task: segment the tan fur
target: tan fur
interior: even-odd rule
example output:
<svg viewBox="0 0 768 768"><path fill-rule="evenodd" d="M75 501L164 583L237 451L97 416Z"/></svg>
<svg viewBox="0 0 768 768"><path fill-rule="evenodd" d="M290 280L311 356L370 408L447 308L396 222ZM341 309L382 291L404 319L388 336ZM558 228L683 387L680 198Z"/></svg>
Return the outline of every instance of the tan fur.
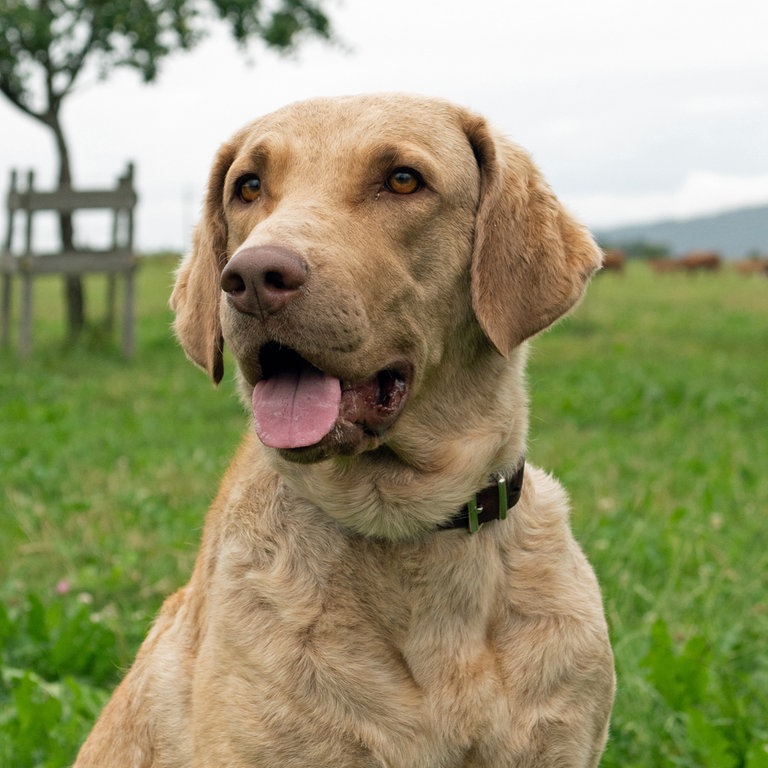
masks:
<svg viewBox="0 0 768 768"><path fill-rule="evenodd" d="M230 466L207 518L200 554L189 584L168 600L132 666L80 752L76 768L262 767L519 768L596 765L604 746L615 678L599 592L592 570L570 534L567 498L555 479L528 465L521 500L507 520L488 523L477 533L436 529L497 471L512 471L524 455L527 425L523 342L573 307L601 257L590 236L564 211L524 152L493 132L480 117L445 102L394 95L316 101L295 105L251 123L222 148L213 166L205 208L193 251L180 268L173 296L177 333L188 355L217 381L221 378L223 340L232 348L245 401L259 377L258 348L276 338L343 380L361 381L403 357L413 367L408 398L400 417L381 435L334 433L323 449L297 459L288 452L266 448L250 432ZM242 244L283 246L307 259L310 277L300 297L276 317L256 318L239 314L218 285L221 269ZM421 170L428 187L414 195L393 195L383 183L393 165ZM249 206L232 199L235 179L258 171L264 196Z"/></svg>

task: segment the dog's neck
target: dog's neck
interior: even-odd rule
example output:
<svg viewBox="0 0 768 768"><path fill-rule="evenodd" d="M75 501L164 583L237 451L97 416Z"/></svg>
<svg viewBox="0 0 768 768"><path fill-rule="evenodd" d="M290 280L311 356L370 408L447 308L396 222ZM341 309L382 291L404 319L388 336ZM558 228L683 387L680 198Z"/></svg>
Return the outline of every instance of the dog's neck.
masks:
<svg viewBox="0 0 768 768"><path fill-rule="evenodd" d="M483 389L476 401L468 399L455 405L455 417L437 430L438 439L424 431L424 412L404 414L396 436L388 445L371 452L349 457L336 457L310 465L293 463L271 451L270 461L292 490L318 507L346 528L362 535L391 540L404 540L418 538L448 523L498 473L512 479L523 464L527 429L527 399L523 382L524 352L518 358L506 361L492 381L480 385Z"/></svg>

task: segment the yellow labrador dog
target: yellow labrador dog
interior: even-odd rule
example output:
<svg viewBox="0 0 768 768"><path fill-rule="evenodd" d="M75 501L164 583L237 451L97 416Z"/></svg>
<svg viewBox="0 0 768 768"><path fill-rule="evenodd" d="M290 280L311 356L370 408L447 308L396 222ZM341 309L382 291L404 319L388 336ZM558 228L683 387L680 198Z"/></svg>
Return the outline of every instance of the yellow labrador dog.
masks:
<svg viewBox="0 0 768 768"><path fill-rule="evenodd" d="M255 423L226 474L208 516L199 556L189 584L167 600L136 660L79 753L77 768L472 768L596 766L604 746L614 687L612 658L597 581L569 529L567 496L554 479L526 462L527 401L524 379L525 341L572 308L602 258L590 235L565 212L524 151L495 133L480 116L445 102L401 95L315 100L290 106L247 125L220 149L214 163L194 247L180 268L172 297L178 337L190 358L219 382L225 342L237 360L239 387Z"/></svg>

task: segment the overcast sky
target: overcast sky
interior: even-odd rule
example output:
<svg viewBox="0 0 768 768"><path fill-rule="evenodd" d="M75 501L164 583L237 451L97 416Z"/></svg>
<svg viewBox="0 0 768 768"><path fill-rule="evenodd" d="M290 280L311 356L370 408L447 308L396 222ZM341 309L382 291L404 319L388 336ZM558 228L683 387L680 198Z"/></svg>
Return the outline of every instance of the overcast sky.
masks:
<svg viewBox="0 0 768 768"><path fill-rule="evenodd" d="M117 73L105 82L85 82L65 106L64 119L73 154L75 181L82 186L109 186L130 158L136 162L140 204L137 235L140 248L185 247L202 199L209 163L219 144L250 119L292 101L313 96L376 91L410 91L445 97L484 113L500 129L531 152L559 196L584 222L597 227L713 212L743 205L768 203L768 0L493 0L325 0L327 8L348 50L312 43L288 60L254 47L245 56L220 29L191 54L178 54L164 64L157 84L145 86L130 72ZM49 133L0 99L0 188L5 189L10 168L34 168L41 183L54 183L55 158Z"/></svg>

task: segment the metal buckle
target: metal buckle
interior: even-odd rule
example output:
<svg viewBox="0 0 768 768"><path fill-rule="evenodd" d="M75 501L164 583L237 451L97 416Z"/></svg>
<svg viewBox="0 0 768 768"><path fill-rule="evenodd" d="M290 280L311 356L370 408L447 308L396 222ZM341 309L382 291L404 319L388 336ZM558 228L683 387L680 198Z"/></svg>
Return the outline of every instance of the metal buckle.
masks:
<svg viewBox="0 0 768 768"><path fill-rule="evenodd" d="M508 505L507 486L505 477L499 476L497 480L497 484L499 504L499 520L507 520Z"/></svg>
<svg viewBox="0 0 768 768"><path fill-rule="evenodd" d="M482 512L482 506L478 506L477 502L477 498L474 494L468 503L468 520L469 532L472 534L477 532L483 524L479 522L479 513Z"/></svg>
<svg viewBox="0 0 768 768"><path fill-rule="evenodd" d="M477 503L477 496L473 495L467 505L468 513L468 528L470 533L475 533L482 527L483 523L479 521L479 516L483 511L483 507ZM498 520L507 520L508 505L507 483L505 478L501 475L496 478L498 495Z"/></svg>

